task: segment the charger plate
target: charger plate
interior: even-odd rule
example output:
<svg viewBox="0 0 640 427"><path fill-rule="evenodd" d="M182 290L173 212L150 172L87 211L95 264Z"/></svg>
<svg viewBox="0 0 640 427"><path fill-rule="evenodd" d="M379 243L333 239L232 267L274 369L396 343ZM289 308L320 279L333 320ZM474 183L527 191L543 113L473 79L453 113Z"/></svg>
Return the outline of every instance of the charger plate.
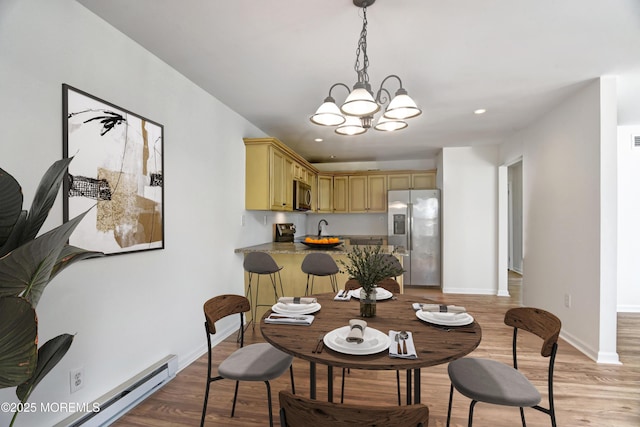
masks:
<svg viewBox="0 0 640 427"><path fill-rule="evenodd" d="M421 320L434 324L444 326L464 326L473 323L474 319L472 316L467 313L451 313L433 312L418 310L416 313L416 317Z"/></svg>
<svg viewBox="0 0 640 427"><path fill-rule="evenodd" d="M277 303L272 306L272 311L279 314L295 315L298 314L311 314L316 312L321 309L321 304L317 303L307 304L293 304Z"/></svg>
<svg viewBox="0 0 640 427"><path fill-rule="evenodd" d="M353 355L366 355L378 353L389 348L390 343L390 339L388 335L376 329L368 327L365 330L363 335L364 341L360 343L347 342L346 339L351 328L347 325L333 330L328 333L324 336L324 343L328 348L341 353Z"/></svg>

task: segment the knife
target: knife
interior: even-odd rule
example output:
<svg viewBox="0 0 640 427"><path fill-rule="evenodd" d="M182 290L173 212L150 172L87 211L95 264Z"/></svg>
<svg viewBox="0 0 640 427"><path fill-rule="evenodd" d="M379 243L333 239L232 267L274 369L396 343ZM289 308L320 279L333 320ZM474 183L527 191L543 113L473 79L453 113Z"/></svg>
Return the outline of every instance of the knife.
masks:
<svg viewBox="0 0 640 427"><path fill-rule="evenodd" d="M299 317L285 316L271 315L267 318L270 319L283 319L302 320L307 320L307 318L305 317Z"/></svg>

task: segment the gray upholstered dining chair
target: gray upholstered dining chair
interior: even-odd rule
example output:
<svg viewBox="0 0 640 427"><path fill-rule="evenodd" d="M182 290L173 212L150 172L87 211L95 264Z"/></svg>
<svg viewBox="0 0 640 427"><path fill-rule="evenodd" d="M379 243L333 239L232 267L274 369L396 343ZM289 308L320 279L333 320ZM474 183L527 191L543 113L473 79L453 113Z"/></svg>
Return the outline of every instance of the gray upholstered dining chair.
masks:
<svg viewBox="0 0 640 427"><path fill-rule="evenodd" d="M268 401L270 427L273 425L271 389L269 381L279 377L288 369L290 373L292 390L295 394L295 388L292 364L293 357L279 350L267 343L257 343L244 346L244 313L250 310L249 300L244 296L227 294L214 297L205 302L204 308L208 353L208 363L207 380L200 427L204 426L211 383L222 379L236 380L231 417L234 416L239 384L240 381L261 381L266 384ZM218 376L212 378L212 358L211 335L216 333L215 322L232 314L239 314L240 320L240 347L218 365Z"/></svg>
<svg viewBox="0 0 640 427"><path fill-rule="evenodd" d="M516 407L520 408L522 425L526 426L523 407L530 407L550 415L552 427L556 426L555 410L553 395L553 379L555 359L557 350L557 342L561 328L561 321L553 314L541 309L528 307L521 307L507 310L503 323L514 328L512 344L513 367L495 360L465 357L451 362L448 367L448 372L451 382L447 421L447 427L450 423L454 388L471 400L468 418L468 426L472 427L474 408L477 402ZM549 408L540 407L541 395L534 385L518 370L517 345L518 329L532 333L543 340L540 356L549 358L547 381Z"/></svg>
<svg viewBox="0 0 640 427"><path fill-rule="evenodd" d="M415 404L403 406L381 406L341 404L310 399L292 394L286 391L279 391L281 427L357 427L374 426L397 427L427 427L429 419L429 408L423 404Z"/></svg>
<svg viewBox="0 0 640 427"><path fill-rule="evenodd" d="M325 253L317 252L313 252L306 255L301 265L302 271L307 274L307 279L306 284L305 295L313 294L313 289L315 276L324 277L329 276L330 281L333 292L337 292L338 288L336 274L340 271L336 263L331 256ZM309 282L311 278L311 288L309 288Z"/></svg>

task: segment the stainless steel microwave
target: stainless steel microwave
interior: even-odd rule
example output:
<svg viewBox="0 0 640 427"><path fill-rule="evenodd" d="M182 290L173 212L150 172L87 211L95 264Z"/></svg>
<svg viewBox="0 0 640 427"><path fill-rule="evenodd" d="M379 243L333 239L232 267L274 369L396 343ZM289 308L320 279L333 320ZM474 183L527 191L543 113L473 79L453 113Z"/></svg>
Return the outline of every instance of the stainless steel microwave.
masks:
<svg viewBox="0 0 640 427"><path fill-rule="evenodd" d="M311 209L312 196L311 189L310 185L303 182L294 180L293 183L293 209L297 211L307 211Z"/></svg>

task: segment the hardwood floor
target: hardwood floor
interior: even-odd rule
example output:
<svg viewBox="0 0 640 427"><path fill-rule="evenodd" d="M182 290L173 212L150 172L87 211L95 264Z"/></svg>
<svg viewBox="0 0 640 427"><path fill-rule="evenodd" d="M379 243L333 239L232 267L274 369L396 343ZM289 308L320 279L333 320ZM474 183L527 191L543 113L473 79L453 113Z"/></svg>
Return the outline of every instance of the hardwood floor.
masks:
<svg viewBox="0 0 640 427"><path fill-rule="evenodd" d="M640 314L619 314L618 319L618 352L623 365L598 365L561 339L559 345L554 382L558 426L638 427L640 423ZM200 422L206 373L206 354L178 374L176 378L114 424L119 427L168 426L197 426ZM473 314L484 330L481 345L471 355L477 357L487 357L510 363L512 330L503 324L504 311L518 305L520 300L520 277L512 273L509 286L511 297L442 294L438 291L421 288L407 288L404 292L416 295L416 301L425 296L444 303L463 305ZM268 426L265 383L241 383L235 417L229 418L233 395L233 382L224 380L212 384L205 426ZM352 370L346 381L345 403L376 403L393 405L395 401L395 372L359 371ZM449 383L445 365L422 369L422 402L430 406L430 427L446 425ZM475 408L474 426L509 427L521 425L518 409L493 406L479 403ZM540 345L538 339L526 340L524 346L531 349L531 356L522 360L522 371L538 386L546 406L546 360L539 356ZM466 426L469 400L456 392L452 414L452 426ZM308 397L308 363L296 359L294 366L297 393ZM274 401L274 424L279 425L277 392L282 389L290 390L288 374L271 383ZM214 363L217 364L237 347L234 334L214 349ZM550 426L549 417L537 411L525 409L528 427ZM326 399L326 369L318 368L318 399ZM263 341L257 329L254 336L249 327L248 342ZM339 396L339 369L335 374L335 395Z"/></svg>

